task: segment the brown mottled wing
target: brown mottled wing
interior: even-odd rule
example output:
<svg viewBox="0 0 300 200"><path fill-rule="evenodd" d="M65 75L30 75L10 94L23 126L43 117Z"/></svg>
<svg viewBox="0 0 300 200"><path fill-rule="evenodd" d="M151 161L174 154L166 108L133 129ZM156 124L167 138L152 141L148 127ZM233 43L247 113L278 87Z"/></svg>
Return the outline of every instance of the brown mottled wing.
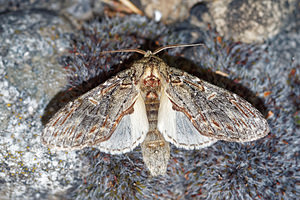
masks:
<svg viewBox="0 0 300 200"><path fill-rule="evenodd" d="M125 70L115 77L110 79L97 87L81 96L75 100L69 103L55 114L50 120L44 129L42 136L42 139L45 144L51 147L64 149L75 148L82 148L86 146L95 146L100 143L108 140L116 129L123 117L131 114L135 103L138 98L138 92L136 86L132 83L130 75L130 70ZM123 129L128 129L127 134L129 140L134 140L134 138L129 135L131 131L131 126L130 117L125 117L126 123L122 122ZM106 152L110 152L110 147L114 141L111 141L103 147ZM113 151L122 151L122 149L112 150ZM121 143L122 141L116 141L116 144Z"/></svg>
<svg viewBox="0 0 300 200"><path fill-rule="evenodd" d="M170 81L165 90L168 97L172 104L173 110L184 113L189 120L201 135L221 140L240 142L252 141L260 138L266 135L269 131L269 127L267 122L260 112L249 103L237 95L226 90L218 87L180 70L174 68L170 68Z"/></svg>

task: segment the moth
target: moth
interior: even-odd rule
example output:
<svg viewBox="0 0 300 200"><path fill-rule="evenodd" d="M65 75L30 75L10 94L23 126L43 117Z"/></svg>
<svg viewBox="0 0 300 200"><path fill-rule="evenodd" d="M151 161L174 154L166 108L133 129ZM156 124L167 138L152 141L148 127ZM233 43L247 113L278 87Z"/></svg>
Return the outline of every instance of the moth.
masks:
<svg viewBox="0 0 300 200"><path fill-rule="evenodd" d="M249 103L235 94L204 81L181 70L169 66L155 54L167 48L190 46L195 46L200 44L191 45L172 45L160 48L153 52L136 49L120 50L108 52L138 52L145 56L141 59L134 62L130 68L119 73L115 76L66 105L51 118L45 127L42 134L42 142L50 147L64 150L79 149L86 147L94 147L104 152L112 154L122 154L131 151L140 144L144 161L152 176L164 175L167 170L167 166L170 155L170 143L177 147L191 150L203 148L211 145L220 140L239 142L249 142L265 136L269 131L268 123L261 113Z"/></svg>

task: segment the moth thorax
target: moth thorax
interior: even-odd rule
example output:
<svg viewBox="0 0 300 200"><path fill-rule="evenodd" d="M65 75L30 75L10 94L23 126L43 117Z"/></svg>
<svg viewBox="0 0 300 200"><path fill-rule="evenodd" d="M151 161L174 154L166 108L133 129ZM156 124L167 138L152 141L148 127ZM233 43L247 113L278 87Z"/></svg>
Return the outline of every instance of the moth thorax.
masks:
<svg viewBox="0 0 300 200"><path fill-rule="evenodd" d="M150 87L152 88L159 87L161 83L160 84L160 79L158 77L151 75L149 76L146 77L146 79L145 77L143 81L144 87Z"/></svg>

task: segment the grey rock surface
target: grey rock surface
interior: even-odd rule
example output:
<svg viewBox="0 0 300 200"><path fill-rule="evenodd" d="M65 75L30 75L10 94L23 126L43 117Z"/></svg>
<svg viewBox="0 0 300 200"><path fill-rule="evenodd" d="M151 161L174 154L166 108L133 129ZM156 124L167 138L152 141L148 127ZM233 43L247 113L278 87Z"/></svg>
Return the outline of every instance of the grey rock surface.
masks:
<svg viewBox="0 0 300 200"><path fill-rule="evenodd" d="M17 199L23 197L29 199L41 197L45 193L52 187L59 187L55 175L42 173L47 169L49 160L45 159L45 154L48 150L42 147L38 136L42 126L40 119L49 98L57 93L56 92L66 84L66 74L58 60L62 54L66 54L71 42L69 33L73 29L64 20L58 17L55 13L43 11L39 12L27 11L20 11L2 14L0 20L1 39L0 50L0 86L1 124L0 128L1 132L1 159L0 169L1 179L1 197L13 199ZM55 182L49 183L48 177L54 178ZM63 173L69 174L66 167ZM54 167L59 161L54 161Z"/></svg>
<svg viewBox="0 0 300 200"><path fill-rule="evenodd" d="M68 16L74 20L85 20L89 19L94 16L103 13L103 6L101 0L66 0L62 1L58 0L37 0L33 1L29 0L0 0L0 12L7 12L23 10L34 10L32 9L41 10L49 10Z"/></svg>
<svg viewBox="0 0 300 200"><path fill-rule="evenodd" d="M218 1L206 1L205 5L207 8L206 12L201 12L199 9L195 14L202 17L200 21L195 20L195 24L204 23L202 22L210 23L212 27L216 29L220 35L228 39L231 39L235 41L240 41L246 43L254 43L252 42L260 43L276 35L281 32L291 23L295 23L295 14L299 9L299 2L296 0L275 0L271 1L249 0L225 0L221 1L217 0Z"/></svg>

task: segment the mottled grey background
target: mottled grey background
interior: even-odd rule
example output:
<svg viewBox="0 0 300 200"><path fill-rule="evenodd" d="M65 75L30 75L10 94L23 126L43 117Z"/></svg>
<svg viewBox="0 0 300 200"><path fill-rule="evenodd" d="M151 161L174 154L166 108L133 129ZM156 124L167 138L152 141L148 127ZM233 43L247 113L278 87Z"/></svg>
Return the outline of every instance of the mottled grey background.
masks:
<svg viewBox="0 0 300 200"><path fill-rule="evenodd" d="M300 117L299 113L300 91L300 26L299 1L293 0L255 1L256 0L194 1L199 4L188 5L179 1L164 1L171 6L162 11L147 1L140 1L141 8L147 8L147 15L152 12L160 12L169 25L136 15L109 18L105 15L106 5L96 0L85 1L77 0L55 1L38 0L34 1L0 1L0 199L196 199L299 199L300 192L299 171ZM169 64L186 70L208 81L238 94L250 102L267 117L271 130L269 135L257 141L241 144L220 141L210 147L195 151L188 151L172 147L171 157L168 167L167 175L151 178L143 162L140 147L136 148L133 152L118 156L114 156L100 152L96 149L87 148L83 150L62 152L49 149L41 144L40 139L43 126L59 107L106 80L117 72L127 67L139 56L130 54L110 54L99 57L99 52L106 50L138 47L147 50L159 45L201 42L207 46L172 50L163 56ZM172 12L177 4L190 12ZM168 12L175 14L167 17Z"/></svg>

